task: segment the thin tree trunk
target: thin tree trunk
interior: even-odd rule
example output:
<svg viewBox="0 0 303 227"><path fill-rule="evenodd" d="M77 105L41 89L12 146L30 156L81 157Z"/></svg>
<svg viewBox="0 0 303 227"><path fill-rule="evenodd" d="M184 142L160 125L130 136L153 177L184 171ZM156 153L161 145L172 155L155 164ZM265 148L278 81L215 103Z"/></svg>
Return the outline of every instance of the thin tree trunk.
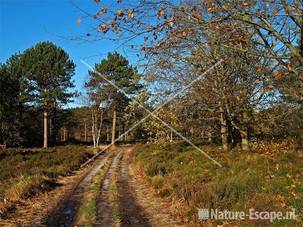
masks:
<svg viewBox="0 0 303 227"><path fill-rule="evenodd" d="M84 125L84 139L86 143L87 141L87 125L86 120L85 118Z"/></svg>
<svg viewBox="0 0 303 227"><path fill-rule="evenodd" d="M209 129L208 128L207 135L207 142L211 144L213 142L212 139L212 131Z"/></svg>
<svg viewBox="0 0 303 227"><path fill-rule="evenodd" d="M92 108L92 132L93 146L96 147L96 142L95 127L95 123L96 125L95 120L94 111Z"/></svg>
<svg viewBox="0 0 303 227"><path fill-rule="evenodd" d="M103 120L103 110L101 110L100 118L100 122L96 141L96 146L100 145L99 144L99 141L101 133L101 131ZM97 122L96 123L97 125Z"/></svg>
<svg viewBox="0 0 303 227"><path fill-rule="evenodd" d="M66 128L64 128L63 131L63 140L65 143L66 139Z"/></svg>
<svg viewBox="0 0 303 227"><path fill-rule="evenodd" d="M248 131L247 124L248 126L248 118L246 110L243 114L243 128L242 126L240 132L241 136L241 140L242 150L244 151L248 151L249 149Z"/></svg>
<svg viewBox="0 0 303 227"><path fill-rule="evenodd" d="M52 144L52 135L53 135L52 131L53 125L52 124L52 120L50 117L49 122L49 136Z"/></svg>
<svg viewBox="0 0 303 227"><path fill-rule="evenodd" d="M116 124L116 110L114 110L113 115L112 129L112 133L111 144L115 144L115 138Z"/></svg>
<svg viewBox="0 0 303 227"><path fill-rule="evenodd" d="M47 111L44 111L43 115L44 121L44 133L43 144L43 148L47 148L48 146L48 115Z"/></svg>
<svg viewBox="0 0 303 227"><path fill-rule="evenodd" d="M106 139L107 143L110 139L109 128L107 126L106 131L106 137L107 135Z"/></svg>
<svg viewBox="0 0 303 227"><path fill-rule="evenodd" d="M228 137L227 122L226 120L224 108L223 108L221 104L220 107L220 117L221 131L221 135L222 147L224 151L227 151L228 149Z"/></svg>

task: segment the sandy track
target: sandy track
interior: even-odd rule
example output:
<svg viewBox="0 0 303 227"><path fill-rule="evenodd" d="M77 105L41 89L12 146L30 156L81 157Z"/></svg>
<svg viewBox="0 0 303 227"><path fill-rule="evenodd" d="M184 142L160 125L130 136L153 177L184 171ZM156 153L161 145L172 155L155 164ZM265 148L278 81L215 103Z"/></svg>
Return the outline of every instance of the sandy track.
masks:
<svg viewBox="0 0 303 227"><path fill-rule="evenodd" d="M159 197L155 196L148 184L140 177L136 175L130 166L130 155L132 148L130 145L123 147L116 147L116 151L120 151L117 155L104 154L97 158L91 166L85 170L81 170L82 173L72 185L72 188L67 190L60 198L49 198L49 204L53 202L57 204L55 209L51 209L44 221L34 221L35 217L31 214L32 218L31 222L16 222L22 226L29 226L29 223L36 223L31 226L54 226L59 227L74 226L75 218L80 207L83 201L83 195L85 191L90 184L93 177L97 174L100 169L109 159L113 159L110 166L106 171L101 184L100 193L97 200L97 204L96 221L94 226L100 226L109 227L118 225L114 221L112 208L109 199L110 186L114 177L117 181L119 212L122 226L185 226L175 220L174 213L169 204ZM118 180L116 177L118 174Z"/></svg>
<svg viewBox="0 0 303 227"><path fill-rule="evenodd" d="M108 158L108 154L105 154L96 160L96 164L94 166L78 183L74 188L74 190L68 195L54 212L53 214L49 215L45 223L46 226L63 227L65 227L72 226L76 214L81 204L81 202L85 188L88 186L92 179L97 173L99 170L105 163Z"/></svg>
<svg viewBox="0 0 303 227"><path fill-rule="evenodd" d="M143 208L139 205L132 191L133 189L130 187L129 182L129 173L128 169L129 165L129 159L127 154L126 153L123 157L121 166L120 171L120 175L118 183L119 200L120 204L120 210L122 222L122 226L130 226L128 227L137 226L151 226Z"/></svg>
<svg viewBox="0 0 303 227"><path fill-rule="evenodd" d="M118 166L119 158L121 157L122 153L120 152L115 156L111 165L104 177L103 182L101 188L101 192L99 197L97 201L97 216L95 225L98 226L113 226L112 210L110 204L108 200L108 191L112 175L116 170Z"/></svg>

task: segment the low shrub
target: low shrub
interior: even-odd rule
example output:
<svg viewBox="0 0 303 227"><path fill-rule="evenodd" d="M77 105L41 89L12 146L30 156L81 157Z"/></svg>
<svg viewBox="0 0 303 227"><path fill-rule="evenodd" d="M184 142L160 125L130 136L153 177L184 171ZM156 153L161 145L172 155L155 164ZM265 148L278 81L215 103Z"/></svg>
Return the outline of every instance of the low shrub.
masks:
<svg viewBox="0 0 303 227"><path fill-rule="evenodd" d="M2 159L0 159L0 203L5 199L11 201L15 201L27 197L36 193L37 191L44 190L49 186L55 182L57 177L61 175L67 175L78 168L86 160L93 155L94 151L88 147L80 146L65 146L61 147L57 147L45 149L23 149L13 148L2 150L0 152Z"/></svg>
<svg viewBox="0 0 303 227"><path fill-rule="evenodd" d="M221 168L205 157L197 150L191 147L175 143L176 144L160 145L156 144L138 145L135 147L133 155L133 166L138 174L144 173L145 178L161 197L167 197L175 201L183 201L184 206L180 215L193 222L197 222L197 208L216 208L222 210L245 210L250 206L254 206L259 209L268 208L273 209L281 207L286 210L295 209L300 221L303 221L303 212L302 208L303 194L303 154L295 151L291 149L287 152L285 143L278 145L271 144L267 146L263 144L260 149L253 152L243 152L239 151L225 152L215 146L201 146L200 148L220 163L223 164Z"/></svg>
<svg viewBox="0 0 303 227"><path fill-rule="evenodd" d="M17 201L21 199L23 199L41 190L49 189L50 188L52 183L49 178L39 175L31 175L33 176L21 177L19 181L10 187L5 193L5 194L4 198L9 201Z"/></svg>

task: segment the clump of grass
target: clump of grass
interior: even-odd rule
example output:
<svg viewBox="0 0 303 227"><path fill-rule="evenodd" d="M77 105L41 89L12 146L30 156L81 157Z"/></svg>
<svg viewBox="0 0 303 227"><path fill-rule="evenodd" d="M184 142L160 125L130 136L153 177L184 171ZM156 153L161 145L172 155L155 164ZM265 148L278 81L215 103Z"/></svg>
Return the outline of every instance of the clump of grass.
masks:
<svg viewBox="0 0 303 227"><path fill-rule="evenodd" d="M97 210L97 199L101 191L101 187L105 173L106 173L112 162L112 158L109 158L94 177L93 177L89 186L85 192L83 198L82 203L77 214L76 220L75 224L81 226L93 226L96 220Z"/></svg>
<svg viewBox="0 0 303 227"><path fill-rule="evenodd" d="M134 150L133 159L133 165L138 174L143 174L145 178L155 189L159 196L169 198L176 201L183 201L183 207L181 214L192 222L198 222L196 208L212 208L232 210L245 210L248 206L265 207L278 207L288 210L294 208L301 221L303 220L303 212L302 208L303 194L303 189L302 185L303 179L303 155L292 150L286 151L284 144L282 149L275 149L282 146L271 144L267 147L262 146L262 150L257 150L253 152L243 152L239 151L227 152L220 151L216 146L202 146L201 148L216 160L224 166L220 168L202 155L196 150L190 147L175 143L167 145L164 144L160 145L155 144L137 145ZM267 200L261 198L266 195L270 195ZM272 199L274 198L284 198L282 199Z"/></svg>
<svg viewBox="0 0 303 227"><path fill-rule="evenodd" d="M5 199L12 202L15 201L26 198L35 193L42 190L42 189L46 189L49 188L50 184L50 179L42 175L33 175L31 176L21 177L20 180L11 187L5 192Z"/></svg>
<svg viewBox="0 0 303 227"><path fill-rule="evenodd" d="M157 189L161 189L163 187L164 183L164 179L162 175L155 175L157 176L153 176L151 179L151 182L154 188Z"/></svg>

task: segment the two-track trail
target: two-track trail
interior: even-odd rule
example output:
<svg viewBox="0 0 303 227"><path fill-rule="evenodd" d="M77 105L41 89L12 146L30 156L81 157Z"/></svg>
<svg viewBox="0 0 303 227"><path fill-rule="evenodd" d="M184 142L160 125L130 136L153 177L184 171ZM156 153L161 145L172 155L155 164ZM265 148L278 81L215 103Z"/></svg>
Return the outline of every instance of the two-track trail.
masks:
<svg viewBox="0 0 303 227"><path fill-rule="evenodd" d="M122 154L120 151L114 158L112 163L110 167L104 177L103 182L101 186L101 192L97 201L97 216L95 225L102 226L114 226L112 208L109 201L109 189L112 178L113 173L117 170L119 163Z"/></svg>
<svg viewBox="0 0 303 227"><path fill-rule="evenodd" d="M72 226L73 223L78 210L81 204L84 192L90 183L92 179L97 173L100 169L105 163L109 156L108 154L104 154L98 158L90 171L85 175L82 178L74 187L72 191L64 199L53 213L49 215L49 216L45 222L45 226L60 226L65 227Z"/></svg>
<svg viewBox="0 0 303 227"><path fill-rule="evenodd" d="M112 150L102 154L87 166L77 171L74 176L63 178L62 185L54 190L43 195L42 199L39 197L32 202L33 206L32 209L19 209L23 212L16 212L3 226L49 226L54 227L83 226L79 222L79 217L83 217L83 212L91 211L82 209L91 197L88 197L88 193L94 188L95 195L94 200L95 204L94 211L94 218L90 220L90 226L104 226L104 227L117 226L185 226L176 221L175 215L170 203L157 196L146 181L131 168L131 155L133 146L115 146Z"/></svg>
<svg viewBox="0 0 303 227"><path fill-rule="evenodd" d="M129 159L128 155L129 149L126 154L124 154L121 165L120 170L120 174L118 184L120 207L121 218L122 226L151 226L142 206L139 205L133 191L137 189L135 189L131 187L129 183L130 179L129 172Z"/></svg>

